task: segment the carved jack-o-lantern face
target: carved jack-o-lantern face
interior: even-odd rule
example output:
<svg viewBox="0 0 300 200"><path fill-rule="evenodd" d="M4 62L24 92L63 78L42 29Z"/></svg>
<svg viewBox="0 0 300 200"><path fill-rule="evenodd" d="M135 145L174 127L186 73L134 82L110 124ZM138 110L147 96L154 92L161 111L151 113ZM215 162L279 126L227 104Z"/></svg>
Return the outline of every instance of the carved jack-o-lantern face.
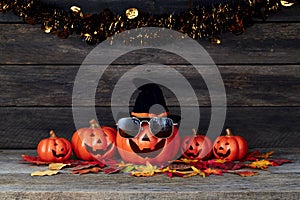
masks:
<svg viewBox="0 0 300 200"><path fill-rule="evenodd" d="M106 126L101 127L94 121L96 120L91 120L90 125L91 123L91 128L82 128L76 131L73 135L72 140L72 144L74 151L75 155L80 159L85 160L94 160L96 159L100 161L107 159L111 159L115 154L116 147L115 144L115 138L116 132L113 128L109 127L104 127Z"/></svg>
<svg viewBox="0 0 300 200"><path fill-rule="evenodd" d="M62 162L67 161L70 157L72 153L72 147L70 142L64 138L58 138L54 132L55 131L50 131L50 138L47 138L40 141L37 147L37 150L39 158L43 161L48 162Z"/></svg>
<svg viewBox="0 0 300 200"><path fill-rule="evenodd" d="M180 139L178 131L175 126L173 132L168 138L154 136L149 127L149 124L143 122L141 130L137 135L131 138L124 137L119 130L116 138L117 146L119 153L121 157L124 161L136 164L144 164L148 162L152 164L162 164L173 159L176 155L178 151L180 144Z"/></svg>
<svg viewBox="0 0 300 200"><path fill-rule="evenodd" d="M240 136L234 136L229 129L226 129L227 133L225 136L221 136L217 137L214 143L213 148L213 152L215 157L217 158L231 160L240 160L246 155L248 148L248 146L246 140Z"/></svg>
<svg viewBox="0 0 300 200"><path fill-rule="evenodd" d="M212 152L212 144L211 140L207 137L203 135L196 135L196 131L194 136L186 136L182 141L181 149L182 155L183 157L191 159L197 159L202 160L207 159L211 156Z"/></svg>

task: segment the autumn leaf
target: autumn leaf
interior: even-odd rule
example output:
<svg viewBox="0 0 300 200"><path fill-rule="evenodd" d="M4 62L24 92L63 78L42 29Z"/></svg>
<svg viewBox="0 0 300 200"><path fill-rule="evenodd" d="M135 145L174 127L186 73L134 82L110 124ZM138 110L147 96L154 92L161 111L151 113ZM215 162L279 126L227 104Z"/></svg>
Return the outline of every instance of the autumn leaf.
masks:
<svg viewBox="0 0 300 200"><path fill-rule="evenodd" d="M48 162L41 161L39 157L37 156L22 155L21 158L22 156L22 161L26 161L24 162L40 165L46 165L50 163Z"/></svg>
<svg viewBox="0 0 300 200"><path fill-rule="evenodd" d="M138 171L131 171L131 175L134 176L139 176L137 177L141 176L146 177L152 176L154 175L157 170L158 172L157 166L155 166L151 165L148 161L146 164L147 165L141 165L136 167L136 170Z"/></svg>
<svg viewBox="0 0 300 200"><path fill-rule="evenodd" d="M73 171L75 171L85 169L91 168L97 166L97 164L96 163L92 164L84 164L78 165L70 169Z"/></svg>
<svg viewBox="0 0 300 200"><path fill-rule="evenodd" d="M121 171L121 172L126 173L128 173L134 170L134 168L135 170L137 166L135 165L126 165L128 166L124 166L124 167Z"/></svg>
<svg viewBox="0 0 300 200"><path fill-rule="evenodd" d="M244 177L248 177L258 175L258 172L250 171L236 171L238 172L234 172L234 174L237 174Z"/></svg>
<svg viewBox="0 0 300 200"><path fill-rule="evenodd" d="M270 151L272 152L263 153L265 154L256 155L253 157L260 159L266 159L271 157L274 153L274 151Z"/></svg>
<svg viewBox="0 0 300 200"><path fill-rule="evenodd" d="M275 160L271 160L272 166L277 166L281 165L285 163L292 163L292 160L284 159L273 159Z"/></svg>
<svg viewBox="0 0 300 200"><path fill-rule="evenodd" d="M191 168L191 165L184 163L172 163L168 166L170 170L186 170Z"/></svg>
<svg viewBox="0 0 300 200"><path fill-rule="evenodd" d="M94 167L85 169L74 170L73 169L72 174L77 174L81 175L82 174L93 173L97 173L102 169L99 167Z"/></svg>
<svg viewBox="0 0 300 200"><path fill-rule="evenodd" d="M267 167L273 164L269 161L267 160L258 160L256 161L255 161L250 164L245 164L245 166L255 169L264 169L269 168Z"/></svg>
<svg viewBox="0 0 300 200"><path fill-rule="evenodd" d="M197 168L193 166L191 166L191 168L193 171L189 173L187 173L181 177L186 178L188 178L189 177L198 175L203 177L204 179L206 177L205 173L200 170Z"/></svg>
<svg viewBox="0 0 300 200"><path fill-rule="evenodd" d="M71 164L57 163L50 163L49 166L49 170L59 170L65 167L66 166L70 166Z"/></svg>
<svg viewBox="0 0 300 200"><path fill-rule="evenodd" d="M204 170L201 171L204 172L206 176L208 176L212 174L217 175L218 175L222 176L223 174L222 175L223 170L219 169L216 169L208 168Z"/></svg>
<svg viewBox="0 0 300 200"><path fill-rule="evenodd" d="M36 171L31 173L31 176L50 176L58 174L60 172L57 170L47 170L43 171Z"/></svg>

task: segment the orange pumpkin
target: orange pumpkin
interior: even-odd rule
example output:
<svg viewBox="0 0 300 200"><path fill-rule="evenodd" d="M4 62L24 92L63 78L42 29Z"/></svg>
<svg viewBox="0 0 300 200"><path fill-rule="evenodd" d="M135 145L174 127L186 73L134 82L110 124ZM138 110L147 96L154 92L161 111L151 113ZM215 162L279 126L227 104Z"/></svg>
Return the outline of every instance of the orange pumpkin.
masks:
<svg viewBox="0 0 300 200"><path fill-rule="evenodd" d="M173 134L167 138L158 138L153 135L150 130L148 125L143 125L143 130L137 134L134 138L125 138L120 135L119 130L117 135L116 140L118 151L122 159L127 162L137 164L145 164L148 162L152 164L163 164L167 162L172 160L177 155L180 145L180 137L177 129L175 125L174 127Z"/></svg>
<svg viewBox="0 0 300 200"><path fill-rule="evenodd" d="M115 155L116 151L115 138L116 134L116 130L110 127L104 126L100 127L96 120L90 120L90 127L86 128L82 128L76 131L73 135L72 140L72 144L73 150L77 158L88 161L95 160L103 161L108 159L112 159Z"/></svg>
<svg viewBox="0 0 300 200"><path fill-rule="evenodd" d="M47 162L63 162L68 160L72 154L72 148L71 144L67 139L63 138L58 138L52 129L50 132L50 137L42 140L38 143L37 150L38 156L42 161Z"/></svg>
<svg viewBox="0 0 300 200"><path fill-rule="evenodd" d="M247 153L248 149L248 145L246 141L243 137L233 135L230 129L226 129L226 135L217 137L213 145L213 152L215 157L220 159L235 160L241 160Z"/></svg>
<svg viewBox="0 0 300 200"><path fill-rule="evenodd" d="M207 137L203 135L199 135L194 128L193 131L194 135L184 137L182 141L181 150L182 156L185 158L191 159L195 159L204 160L210 158L210 157L212 154L212 144L211 140Z"/></svg>

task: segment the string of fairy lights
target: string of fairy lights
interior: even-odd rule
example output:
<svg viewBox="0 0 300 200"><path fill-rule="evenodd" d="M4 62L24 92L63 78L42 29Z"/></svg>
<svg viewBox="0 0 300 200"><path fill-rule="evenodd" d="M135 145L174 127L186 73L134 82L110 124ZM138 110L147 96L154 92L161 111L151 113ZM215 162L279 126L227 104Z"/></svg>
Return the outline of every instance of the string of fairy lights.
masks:
<svg viewBox="0 0 300 200"><path fill-rule="evenodd" d="M190 2L189 0L190 9L179 13L152 14L136 8L128 8L122 13L114 13L108 8L103 9L101 12L92 14L83 12L81 8L77 6L71 6L69 10L64 9L36 0L0 0L0 13L11 12L20 17L27 23L32 25L41 24L41 28L44 33L50 34L54 34L61 38L67 38L72 34L78 34L86 42L91 45L99 43L110 37L123 31L143 27L160 27L175 30L185 34L190 37L195 39L202 38L209 38L210 42L216 44L221 43L220 34L226 32L231 32L235 34L240 34L244 32L246 27L251 26L253 18L258 18L264 20L272 13L276 12L283 6L290 6L293 4L284 0L226 0L222 2L203 5Z"/></svg>

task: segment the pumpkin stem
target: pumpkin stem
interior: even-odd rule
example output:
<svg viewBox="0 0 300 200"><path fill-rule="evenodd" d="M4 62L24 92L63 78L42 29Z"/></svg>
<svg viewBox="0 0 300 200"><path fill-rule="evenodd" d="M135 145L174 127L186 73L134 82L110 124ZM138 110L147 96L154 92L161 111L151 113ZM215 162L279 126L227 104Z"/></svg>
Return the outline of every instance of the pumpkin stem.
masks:
<svg viewBox="0 0 300 200"><path fill-rule="evenodd" d="M90 123L90 128L99 128L100 126L95 119L91 119L93 120L90 120L89 125Z"/></svg>
<svg viewBox="0 0 300 200"><path fill-rule="evenodd" d="M228 128L226 130L226 136L233 136L233 135L232 131Z"/></svg>
<svg viewBox="0 0 300 200"><path fill-rule="evenodd" d="M197 132L195 128L192 128L192 129L194 136L197 136Z"/></svg>
<svg viewBox="0 0 300 200"><path fill-rule="evenodd" d="M57 138L57 137L56 133L52 130L50 132L50 138Z"/></svg>

